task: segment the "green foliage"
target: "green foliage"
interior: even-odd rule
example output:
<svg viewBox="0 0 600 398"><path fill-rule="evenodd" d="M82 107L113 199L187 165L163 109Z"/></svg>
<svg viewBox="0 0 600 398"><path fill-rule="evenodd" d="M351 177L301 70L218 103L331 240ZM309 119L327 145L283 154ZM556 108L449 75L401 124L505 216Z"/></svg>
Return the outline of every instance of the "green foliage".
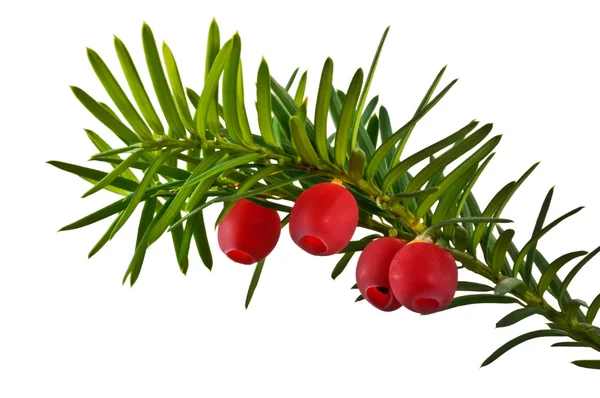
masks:
<svg viewBox="0 0 600 398"><path fill-rule="evenodd" d="M298 116L292 116L289 121L291 138L294 146L297 150L299 156L306 161L307 164L317 168L319 165L319 158L307 135L304 122Z"/></svg>
<svg viewBox="0 0 600 398"><path fill-rule="evenodd" d="M256 105L258 117L259 127L263 138L266 144L272 147L280 147L280 138L273 126L271 99L270 73L267 63L263 57L258 71L257 84L257 101Z"/></svg>
<svg viewBox="0 0 600 398"><path fill-rule="evenodd" d="M595 256L600 252L600 246L588 254L573 268L565 278L564 282L562 284L558 294L559 303L564 296L567 290L568 286L577 274L583 267L585 265Z"/></svg>
<svg viewBox="0 0 600 398"><path fill-rule="evenodd" d="M48 161L49 164L67 172L74 174L91 183L97 184L104 180L106 181L110 173L105 172L80 166L58 161ZM134 191L138 188L139 184L136 182L113 174L110 179L111 181L105 183L103 188L118 194L125 195L132 191Z"/></svg>
<svg viewBox="0 0 600 398"><path fill-rule="evenodd" d="M530 250L535 250L535 246L539 240L548 232L557 225L564 220L580 211L583 207L579 207L569 212L558 218L544 228L543 228L533 237L528 241L519 254L519 256L515 262L513 270L513 276L518 276L520 268L526 255L528 254Z"/></svg>
<svg viewBox="0 0 600 398"><path fill-rule="evenodd" d="M112 100L128 122L140 137L146 140L152 139L152 133L130 101L121 87L104 62L96 52L91 49L87 49L88 58L97 76Z"/></svg>
<svg viewBox="0 0 600 398"><path fill-rule="evenodd" d="M482 284L474 282L460 281L459 280L457 287L457 291L481 292L486 292L494 290L492 287Z"/></svg>
<svg viewBox="0 0 600 398"><path fill-rule="evenodd" d="M489 365L509 350L520 344L524 342L535 338L544 337L554 337L567 336L567 333L557 330L537 330L539 331L530 332L522 335L508 342L502 346L491 355L482 363L482 367Z"/></svg>
<svg viewBox="0 0 600 398"><path fill-rule="evenodd" d="M502 233L499 237L496 243L493 248L492 261L491 266L493 275L497 275L501 273L506 260L506 254L508 250L510 244L514 236L515 231L509 229Z"/></svg>
<svg viewBox="0 0 600 398"><path fill-rule="evenodd" d="M348 167L348 173L351 180L356 183L360 182L363 176L366 162L366 155L360 148L356 148L351 151Z"/></svg>
<svg viewBox="0 0 600 398"><path fill-rule="evenodd" d="M525 292L525 288L524 283L522 280L515 278L506 278L499 282L496 286L494 290L495 294L500 295L504 295L514 290L523 293Z"/></svg>
<svg viewBox="0 0 600 398"><path fill-rule="evenodd" d="M376 150L368 165L366 172L366 176L368 180L372 180L375 175L378 171L387 155L396 148L396 144L410 133L418 121L424 117L447 93L457 80L455 80L447 86L430 102L416 115L402 127L398 130Z"/></svg>
<svg viewBox="0 0 600 398"><path fill-rule="evenodd" d="M209 72L205 80L204 89L199 97L194 118L196 125L196 130L202 139L206 134L206 125L211 126L210 121L211 109L216 106L215 99L220 79L226 64L232 51L233 44L233 40L228 40L223 46L217 54L213 61ZM213 126L211 130L214 136L218 136Z"/></svg>
<svg viewBox="0 0 600 398"><path fill-rule="evenodd" d="M413 117L413 119L422 117L429 110L443 97L456 82L457 80L452 81L446 88L442 90L438 96L431 101L431 98L443 76L447 66L444 66L437 75L419 105ZM395 166L399 161L408 140L416 124L413 123L408 125L401 138L401 140L393 154L392 160L390 163L391 167Z"/></svg>
<svg viewBox="0 0 600 398"><path fill-rule="evenodd" d="M553 186L549 191L543 203L536 222L532 235L532 240L535 236L539 235L543 227L550 205L554 190ZM531 249L527 254L524 273L523 278L525 282L528 282L531 278L532 269L536 251L536 244L534 243Z"/></svg>
<svg viewBox="0 0 600 398"><path fill-rule="evenodd" d="M193 134L197 134L194 125L183 86L180 75L173 53L166 43L163 43L163 56L167 73L171 86L173 92L172 95L174 99L177 111L182 122L186 129Z"/></svg>
<svg viewBox="0 0 600 398"><path fill-rule="evenodd" d="M136 103L145 119L154 132L158 134L163 134L164 130L163 126L154 108L143 84L129 52L122 41L115 36L114 41L115 49L122 69ZM121 95L117 91L114 95ZM111 73L107 69L106 74Z"/></svg>
<svg viewBox="0 0 600 398"><path fill-rule="evenodd" d="M142 31L142 39L146 61L149 73L158 101L169 126L170 135L175 138L185 138L186 134L185 129L176 107L171 90L166 79L159 54L157 48L153 33L148 25L144 23Z"/></svg>
<svg viewBox="0 0 600 398"><path fill-rule="evenodd" d="M264 259L259 261L256 266L250 283L245 302L245 308L247 309L250 303L255 291L261 275L265 261Z"/></svg>
<svg viewBox="0 0 600 398"><path fill-rule="evenodd" d="M335 145L334 149L335 159L335 163L342 171L346 166L346 160L348 152L349 140L352 140L351 134L352 124L355 117L356 105L359 99L360 90L363 82L363 72L360 68L355 74L351 82L341 110L340 119L335 137Z"/></svg>
<svg viewBox="0 0 600 398"><path fill-rule="evenodd" d="M213 262L211 251L208 240L206 230L203 214L201 211L196 213L195 219L195 223L193 222L194 217L187 221L186 226L190 225L193 230L192 232L196 247L200 257L203 263L207 269L212 270Z"/></svg>
<svg viewBox="0 0 600 398"><path fill-rule="evenodd" d="M331 277L335 280L345 269L356 252L348 252L344 254L343 255L337 263L332 272Z"/></svg>
<svg viewBox="0 0 600 398"><path fill-rule="evenodd" d="M76 97L89 112L93 115L103 124L108 128L120 139L127 145L129 145L140 141L140 139L137 135L110 112L103 107L83 90L77 87L71 86L72 91Z"/></svg>
<svg viewBox="0 0 600 398"><path fill-rule="evenodd" d="M475 294L471 295L461 296L454 298L450 305L446 308L447 310L458 307L475 304L488 304L492 303L499 304L513 304L511 303L521 304L521 302L514 297L506 296L502 296L486 294Z"/></svg>
<svg viewBox="0 0 600 398"><path fill-rule="evenodd" d="M389 26L385 29L367 75L366 81L362 89L356 111L357 115L354 120L352 129L351 142L350 146L353 150L356 145L362 119L361 115L362 115L367 98L370 86L373 79L376 68L389 30ZM364 112L368 114L371 112Z"/></svg>
<svg viewBox="0 0 600 398"><path fill-rule="evenodd" d="M386 176L383 182L383 189L385 190L412 167L422 161L437 153L441 150L460 141L470 132L475 128L478 122L473 121L453 134L435 143L412 155L393 168ZM437 171L444 165L442 161L438 160L436 164L431 164L427 166L429 169L421 174L423 182L421 186ZM455 149L456 159L461 153L457 153ZM452 156L447 156L446 159L452 159ZM419 184L415 181L413 185ZM387 119L387 115L383 120Z"/></svg>
<svg viewBox="0 0 600 398"><path fill-rule="evenodd" d="M319 88L315 110L314 124L315 134L315 141L317 152L320 158L329 163L329 146L327 140L327 125L329 108L331 99L333 71L333 61L328 57L323 67Z"/></svg>
<svg viewBox="0 0 600 398"><path fill-rule="evenodd" d="M561 256L551 263L547 269L542 275L539 281L538 286L537 293L541 298L550 285L559 270L570 261L576 258L588 254L584 251L578 251L576 252L572 252Z"/></svg>
<svg viewBox="0 0 600 398"><path fill-rule="evenodd" d="M600 360L578 360L571 362L575 365L579 367L591 369L600 370Z"/></svg>
<svg viewBox="0 0 600 398"><path fill-rule="evenodd" d="M125 171L129 169L133 163L137 161L137 160L143 153L142 149L138 149L133 151L129 157L125 160L121 162L109 173L85 193L83 194L82 199L112 184L116 180L121 177Z"/></svg>
<svg viewBox="0 0 600 398"><path fill-rule="evenodd" d="M542 314L545 312L541 309L536 307L524 307L526 308L521 308L514 311L510 313L504 317L496 323L496 327L498 328L510 326L516 323L533 315L538 314Z"/></svg>
<svg viewBox="0 0 600 398"><path fill-rule="evenodd" d="M564 220L582 210L577 208L546 224L554 188L545 197L529 240L519 250L513 229L504 231L498 224L511 221L501 217L505 207L538 164L532 166L517 180L506 183L482 210L472 192L500 141L499 135L488 138L494 126L474 121L432 144L405 157L405 147L417 123L443 99L457 81L453 80L436 94L446 67L436 75L411 119L394 132L390 115L375 95L368 101L369 91L389 28L384 32L366 77L359 68L344 92L333 87L333 61L327 57L320 76L313 122L307 113L307 72L302 73L294 93L290 91L298 73L296 68L284 87L273 76L266 61L262 59L256 75L256 110L259 132L252 132L244 100L241 38L237 33L222 44L218 24L213 20L209 28L202 90L197 92L185 85L171 48L162 43L162 58L149 25L143 24L142 39L147 73L154 91L148 95L139 71L123 42L115 37L115 50L132 98L118 83L118 77L94 50L88 50L89 62L113 104L100 103L80 88L72 87L73 94L96 119L125 144L122 148L111 148L98 133L84 130L98 152L90 160L111 167L110 172L53 160L48 163L92 184L83 197L104 190L120 195L116 201L61 228L61 232L76 229L113 217L112 222L88 254L93 257L141 208L134 251L123 281L138 282L148 246L170 232L179 269L186 275L189 267L192 238L203 264L210 270L214 266L202 210L217 203L225 203L216 224L220 222L239 198L245 198L266 207L287 213L302 190L320 182L340 179L356 199L359 206L359 226L375 232L347 245L331 274L334 280L347 268L352 258L377 237L389 235L411 240L422 234L444 246L464 268L488 280L488 284L460 280L457 291L472 293L455 297L448 309L477 304L515 304L522 306L498 321L496 327L507 327L536 314L549 319L549 329L527 333L504 344L481 365L486 366L517 345L536 337L569 337L572 341L556 343L554 347L588 347L600 352L600 328L592 325L600 308L600 294L589 305L569 294L568 287L577 274L600 250L570 252L549 263L538 249L544 236ZM258 285L265 262L261 260L255 268L244 304L248 307ZM585 255L562 282L557 274L568 262ZM599 369L599 360L573 361L576 366ZM558 301L558 309L544 299L547 292ZM328 133L329 116L337 129ZM542 276L535 280L534 265ZM154 99L159 106L160 114L153 108ZM141 180L132 171L143 171Z"/></svg>

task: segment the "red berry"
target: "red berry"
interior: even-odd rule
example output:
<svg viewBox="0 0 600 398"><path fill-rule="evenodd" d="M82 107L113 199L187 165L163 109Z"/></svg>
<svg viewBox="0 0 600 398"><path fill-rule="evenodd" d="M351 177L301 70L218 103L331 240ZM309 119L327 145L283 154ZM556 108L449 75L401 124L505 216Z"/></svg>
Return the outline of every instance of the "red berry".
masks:
<svg viewBox="0 0 600 398"><path fill-rule="evenodd" d="M297 199L290 215L289 228L292 239L301 248L311 254L322 256L331 255L339 252L350 242L358 223L358 207L356 201L350 192L340 184L334 183L319 183L305 190Z"/></svg>
<svg viewBox="0 0 600 398"><path fill-rule="evenodd" d="M375 307L383 311L393 311L401 307L401 305L392 293L389 281L389 273L390 265L394 257L406 244L405 240L389 237L384 237L376 240L370 243L365 247L360 256L357 264L356 273L356 280L359 291L366 300Z"/></svg>
<svg viewBox="0 0 600 398"><path fill-rule="evenodd" d="M252 264L265 258L275 247L279 239L281 228L281 223L279 215L275 210L269 209L244 199L239 199L218 226L218 242L221 249L231 260L243 264Z"/></svg>
<svg viewBox="0 0 600 398"><path fill-rule="evenodd" d="M457 267L454 259L447 250L432 243L420 241L408 244L394 256L390 266L389 275L390 284L393 294L402 305L412 311L424 314L440 311L448 306L454 297L457 288L458 274Z"/></svg>

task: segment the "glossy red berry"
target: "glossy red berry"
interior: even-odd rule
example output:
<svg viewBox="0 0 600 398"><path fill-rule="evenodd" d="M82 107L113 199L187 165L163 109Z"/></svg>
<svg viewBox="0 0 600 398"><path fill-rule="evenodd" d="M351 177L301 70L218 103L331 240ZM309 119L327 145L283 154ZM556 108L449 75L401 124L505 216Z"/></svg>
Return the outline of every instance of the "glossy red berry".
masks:
<svg viewBox="0 0 600 398"><path fill-rule="evenodd" d="M429 242L419 241L407 245L395 255L390 266L389 275L390 284L393 294L402 305L412 311L424 314L440 311L448 306L454 297L457 288L458 274L456 263L453 257L443 248Z"/></svg>
<svg viewBox="0 0 600 398"><path fill-rule="evenodd" d="M340 184L334 183L319 183L305 190L296 200L290 216L289 226L291 237L296 244L304 250L313 255L325 256L337 253L341 250L350 242L358 223L358 207L356 201L350 192Z"/></svg>
<svg viewBox="0 0 600 398"><path fill-rule="evenodd" d="M370 243L365 247L360 256L357 264L356 273L356 280L359 291L366 300L375 307L383 311L394 311L402 306L394 296L391 290L389 280L389 272L391 263L394 257L406 244L405 240L389 237L384 237L376 240Z"/></svg>
<svg viewBox="0 0 600 398"><path fill-rule="evenodd" d="M264 207L244 199L239 199L218 226L218 242L221 250L233 261L243 264L252 264L265 258L275 247L279 239L281 228L281 222L277 211Z"/></svg>

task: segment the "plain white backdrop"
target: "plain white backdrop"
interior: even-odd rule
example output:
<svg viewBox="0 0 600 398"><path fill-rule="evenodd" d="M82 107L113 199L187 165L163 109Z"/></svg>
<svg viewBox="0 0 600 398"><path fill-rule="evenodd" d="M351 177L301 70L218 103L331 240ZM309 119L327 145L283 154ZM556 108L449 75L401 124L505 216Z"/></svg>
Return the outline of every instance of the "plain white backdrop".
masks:
<svg viewBox="0 0 600 398"><path fill-rule="evenodd" d="M230 263L218 250L215 233L210 236L216 264L208 273L193 250L187 278L178 271L170 239L160 239L149 251L141 276L133 290L120 282L132 253L136 227L132 222L91 261L86 254L109 224L104 222L78 231L55 233L62 226L114 200L110 192L79 199L89 184L43 163L51 158L84 165L95 151L82 128L92 128L106 138L111 136L72 96L68 85L78 85L100 100L109 101L86 59L85 46L95 49L116 72L118 62L112 46L112 34L120 36L142 70L141 32L142 21L150 23L158 42L166 40L176 56L185 85L201 90L206 34L213 15L219 22L223 39L239 30L242 37L247 104L254 102L254 79L261 55L268 60L272 74L284 81L297 66L309 70L308 97L314 102L319 73L327 55L335 61L334 83L344 90L357 67L368 68L381 34L387 25L392 26L372 89L389 110L394 129L408 120L438 70L448 63L445 83L458 76L459 82L441 104L416 128L407 151L412 152L452 132L474 118L495 124L494 131L505 135L494 158L474 191L483 206L504 183L516 178L535 161L543 162L503 213L516 221L517 241L522 244L527 240L547 189L557 185L549 220L585 203L584 211L548 235L539 246L550 260L570 250L595 248L599 243L600 204L597 198L600 93L597 10L595 2L519 1L486 2L320 1L73 1L9 1L0 6L1 55L0 59L2 234L0 257L0 397L179 397L432 396L499 397L510 391L520 396L578 394L595 390L598 373L570 365L570 360L600 358L592 350L549 348L554 339L538 339L516 348L485 369L478 365L503 342L525 332L545 327L543 318L533 317L507 330L494 330L495 322L514 308L500 305L470 306L426 317L405 311L381 313L364 303L354 304L354 261L335 283L329 276L337 258L312 258L293 245L286 230L267 263L249 310L244 310L244 299L253 268ZM571 284L571 292L589 302L600 290L600 259L590 263ZM209 210L207 224L212 225L219 210ZM476 280L466 273L460 279Z"/></svg>

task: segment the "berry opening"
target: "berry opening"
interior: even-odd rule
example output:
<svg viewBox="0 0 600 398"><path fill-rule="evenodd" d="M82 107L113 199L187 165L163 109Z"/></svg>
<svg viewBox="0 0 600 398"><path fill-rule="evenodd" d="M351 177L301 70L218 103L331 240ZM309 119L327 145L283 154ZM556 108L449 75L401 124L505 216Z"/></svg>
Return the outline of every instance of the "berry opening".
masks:
<svg viewBox="0 0 600 398"><path fill-rule="evenodd" d="M382 286L374 286L367 288L366 293L367 298L369 302L378 308L384 308L388 304L389 298L389 288Z"/></svg>
<svg viewBox="0 0 600 398"><path fill-rule="evenodd" d="M299 239L298 244L301 248L311 254L316 255L322 255L327 252L327 248L324 242L320 238L310 235L305 235Z"/></svg>
<svg viewBox="0 0 600 398"><path fill-rule="evenodd" d="M226 254L228 258L235 262L248 265L255 263L256 261L254 258L242 250L235 249L227 252Z"/></svg>
<svg viewBox="0 0 600 398"><path fill-rule="evenodd" d="M382 286L378 286L377 289L380 292L384 294L388 294L389 290L387 287Z"/></svg>
<svg viewBox="0 0 600 398"><path fill-rule="evenodd" d="M420 313L425 314L434 312L439 309L439 303L437 299L431 298L418 298L413 302L413 306L416 311Z"/></svg>

